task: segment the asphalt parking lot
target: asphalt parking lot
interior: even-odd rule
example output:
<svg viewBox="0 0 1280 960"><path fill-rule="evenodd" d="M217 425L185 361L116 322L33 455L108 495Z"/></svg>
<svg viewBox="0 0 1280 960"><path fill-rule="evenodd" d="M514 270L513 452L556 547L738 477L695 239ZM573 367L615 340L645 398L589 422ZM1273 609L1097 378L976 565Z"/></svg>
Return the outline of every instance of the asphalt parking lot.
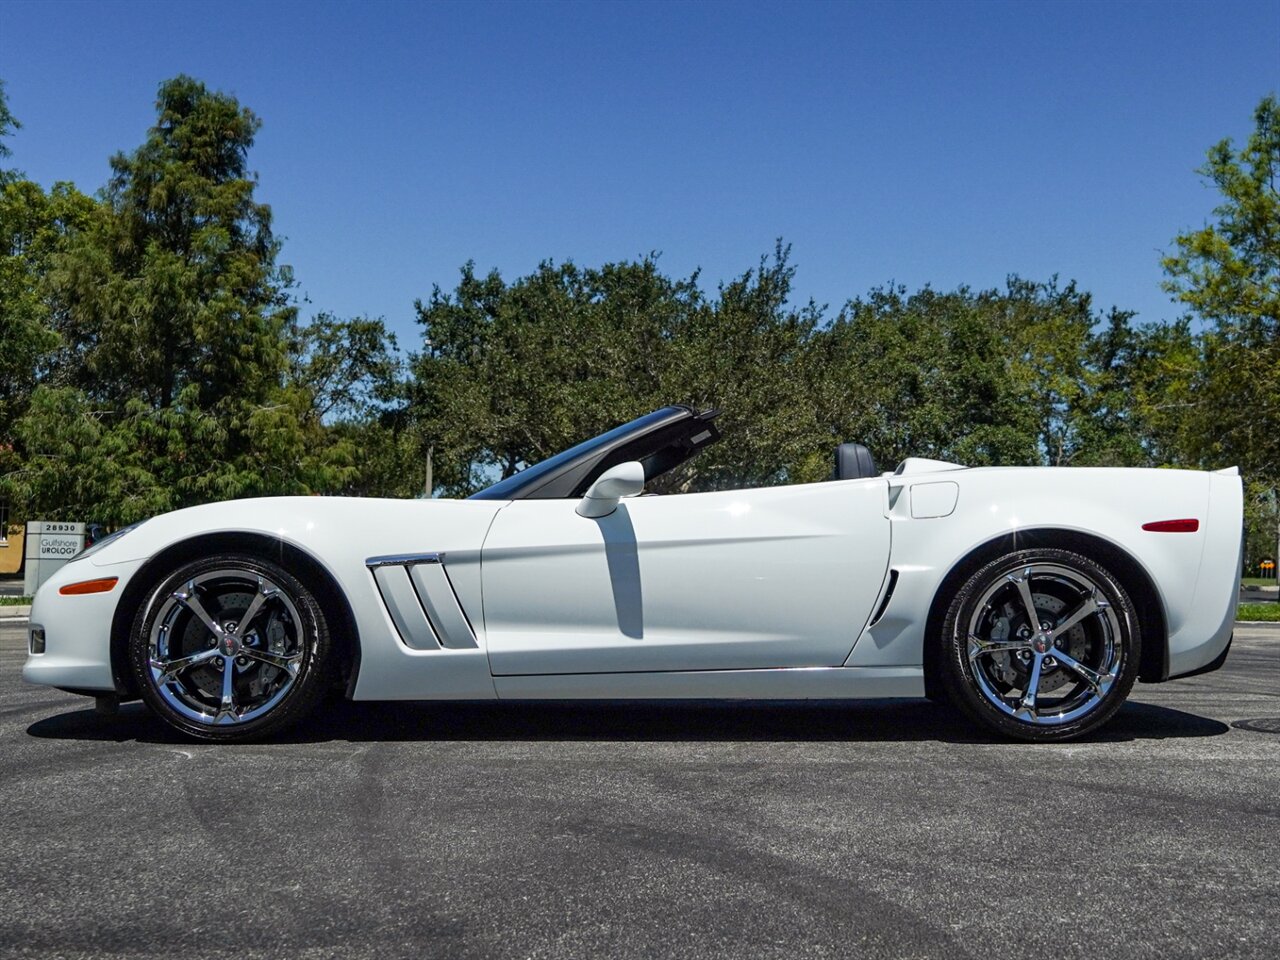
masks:
<svg viewBox="0 0 1280 960"><path fill-rule="evenodd" d="M23 628L0 624L0 954L6 957L155 956L214 957L993 957L1275 957L1280 942L1280 626L1239 625L1228 665L1216 674L1140 688L1116 720L1091 742L1042 747L992 741L926 702L829 703L333 704L323 719L283 743L215 748L177 740L134 703L114 718L97 717L86 699L22 684Z"/></svg>

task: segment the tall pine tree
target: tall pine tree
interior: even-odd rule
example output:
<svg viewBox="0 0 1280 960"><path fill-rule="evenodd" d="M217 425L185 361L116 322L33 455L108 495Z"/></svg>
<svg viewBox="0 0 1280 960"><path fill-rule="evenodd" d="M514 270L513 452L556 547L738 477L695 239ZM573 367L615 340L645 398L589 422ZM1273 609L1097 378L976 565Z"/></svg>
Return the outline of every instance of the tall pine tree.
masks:
<svg viewBox="0 0 1280 960"><path fill-rule="evenodd" d="M30 512L119 522L198 502L259 494L305 492L335 482L344 471L328 457L332 451L309 434L303 396L286 388L289 331L293 320L288 269L276 264L279 245L272 233L270 209L255 199L256 180L247 159L261 121L233 98L186 76L160 84L156 123L138 150L115 156L100 210L54 263L47 279L48 297L58 305L51 322L60 339L47 382L35 392L30 412L16 427L24 465L8 477L15 498Z"/></svg>

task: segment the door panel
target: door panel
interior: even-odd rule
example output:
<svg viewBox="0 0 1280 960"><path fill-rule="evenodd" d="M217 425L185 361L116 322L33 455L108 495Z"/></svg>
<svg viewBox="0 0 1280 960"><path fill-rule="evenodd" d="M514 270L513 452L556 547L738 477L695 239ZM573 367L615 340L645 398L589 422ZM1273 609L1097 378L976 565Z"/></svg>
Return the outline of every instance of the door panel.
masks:
<svg viewBox="0 0 1280 960"><path fill-rule="evenodd" d="M869 617L885 575L889 551L889 523L884 514L886 480L874 479L749 490L627 499L608 518L580 518L573 500L518 500L498 512L482 551L483 608L490 665L495 675L727 669L840 665Z"/></svg>

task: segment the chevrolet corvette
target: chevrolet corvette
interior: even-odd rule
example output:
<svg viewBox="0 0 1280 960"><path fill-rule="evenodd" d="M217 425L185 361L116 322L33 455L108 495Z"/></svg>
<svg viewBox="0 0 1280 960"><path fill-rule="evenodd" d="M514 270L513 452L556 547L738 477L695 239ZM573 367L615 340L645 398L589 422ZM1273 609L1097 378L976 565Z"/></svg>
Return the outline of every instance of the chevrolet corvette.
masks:
<svg viewBox="0 0 1280 960"><path fill-rule="evenodd" d="M189 737L225 742L267 737L312 715L332 688L355 700L639 698L933 698L1000 735L1034 741L1068 740L1094 731L1116 714L1136 681L1159 682L1218 668L1230 648L1242 556L1242 487L1238 471L968 466L914 457L883 474L860 443L840 444L829 481L702 493L645 495L645 488L721 438L713 412L671 405L599 435L459 501L289 497L219 502L163 514L100 539L51 576L32 601L24 679L95 697L104 712L138 697L163 721Z"/></svg>

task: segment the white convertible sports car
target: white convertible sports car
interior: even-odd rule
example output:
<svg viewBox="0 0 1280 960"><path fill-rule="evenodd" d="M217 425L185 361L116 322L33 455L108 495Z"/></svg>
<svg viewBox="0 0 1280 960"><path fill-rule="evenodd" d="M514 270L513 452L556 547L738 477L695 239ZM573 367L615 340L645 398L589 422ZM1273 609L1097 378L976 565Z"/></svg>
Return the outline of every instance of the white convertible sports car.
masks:
<svg viewBox="0 0 1280 960"><path fill-rule="evenodd" d="M1065 740L1096 729L1118 710L1136 680L1156 682L1218 668L1230 647L1242 557L1242 487L1237 471L972 467L914 457L882 475L862 445L842 444L829 482L681 495L643 496L644 486L720 437L711 413L673 405L632 421L497 483L467 500L383 500L305 497L221 502L162 515L101 540L58 571L33 600L25 679L98 697L105 710L139 696L160 718L187 735L216 741L261 737L304 719L336 684L353 699L686 698L944 698L995 732L1031 740Z"/></svg>

